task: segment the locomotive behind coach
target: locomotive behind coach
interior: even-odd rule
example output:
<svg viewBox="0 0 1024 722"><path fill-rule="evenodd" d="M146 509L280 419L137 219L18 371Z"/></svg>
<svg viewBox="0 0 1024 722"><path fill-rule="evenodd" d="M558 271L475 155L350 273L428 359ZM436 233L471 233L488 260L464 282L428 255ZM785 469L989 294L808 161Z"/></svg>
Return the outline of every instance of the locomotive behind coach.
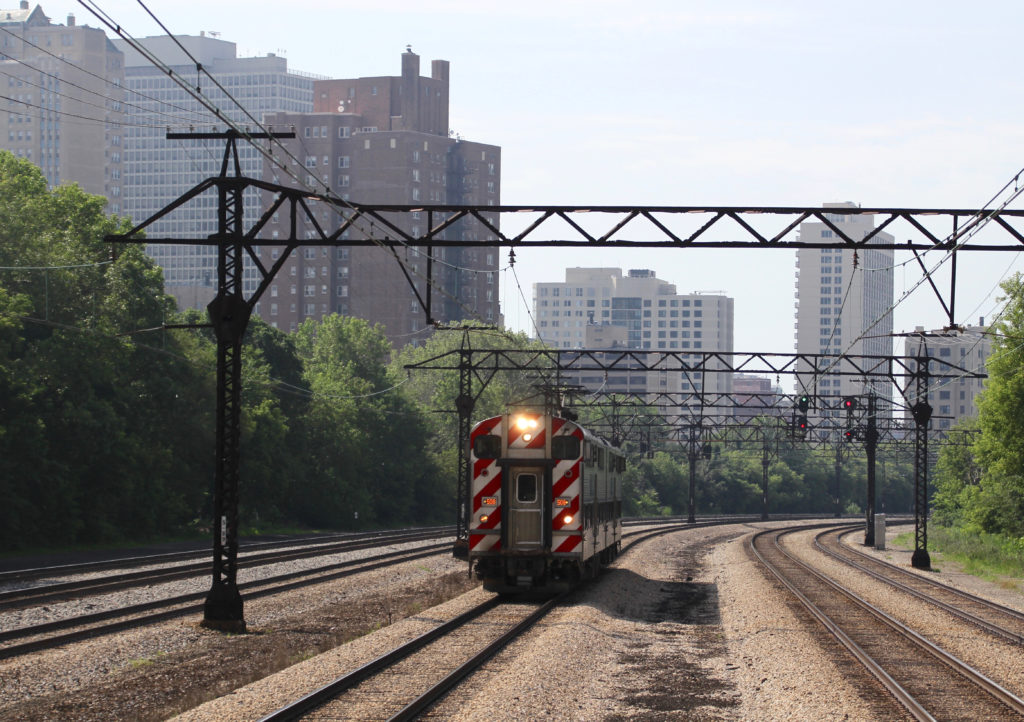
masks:
<svg viewBox="0 0 1024 722"><path fill-rule="evenodd" d="M487 590L503 593L560 591L597 572L617 555L621 541L621 476L625 466L622 452L575 422L551 414L517 413L492 417L476 424L470 433L472 478L469 488L469 560Z"/></svg>

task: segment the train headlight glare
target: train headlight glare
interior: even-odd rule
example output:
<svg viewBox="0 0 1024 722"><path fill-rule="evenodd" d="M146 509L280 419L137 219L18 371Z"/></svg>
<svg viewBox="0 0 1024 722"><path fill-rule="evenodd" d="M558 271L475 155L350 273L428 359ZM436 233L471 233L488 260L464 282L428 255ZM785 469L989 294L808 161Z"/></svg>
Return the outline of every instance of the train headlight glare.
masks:
<svg viewBox="0 0 1024 722"><path fill-rule="evenodd" d="M532 441L533 435L529 433L524 433L522 439L527 442Z"/></svg>
<svg viewBox="0 0 1024 722"><path fill-rule="evenodd" d="M489 520L489 515L485 514L480 516L480 521L481 523L485 523Z"/></svg>
<svg viewBox="0 0 1024 722"><path fill-rule="evenodd" d="M515 420L515 424L518 429L522 431L529 429L536 429L538 425L537 419L526 416L518 416Z"/></svg>
<svg viewBox="0 0 1024 722"><path fill-rule="evenodd" d="M569 514L565 514L562 519L564 524L566 525L570 524L573 520L573 515Z"/></svg>

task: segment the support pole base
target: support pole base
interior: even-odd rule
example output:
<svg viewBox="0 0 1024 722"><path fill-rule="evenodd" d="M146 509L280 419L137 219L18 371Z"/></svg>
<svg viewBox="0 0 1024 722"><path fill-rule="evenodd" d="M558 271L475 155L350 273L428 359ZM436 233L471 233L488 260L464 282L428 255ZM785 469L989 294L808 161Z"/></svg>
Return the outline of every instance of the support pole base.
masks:
<svg viewBox="0 0 1024 722"><path fill-rule="evenodd" d="M204 618L200 626L221 631L235 633L246 633L246 626L243 613L243 605L241 597L236 587L231 587L215 584L211 589L204 603Z"/></svg>
<svg viewBox="0 0 1024 722"><path fill-rule="evenodd" d="M930 556L927 550L915 550L912 555L911 563L912 567L919 569L927 570L931 570L930 560Z"/></svg>
<svg viewBox="0 0 1024 722"><path fill-rule="evenodd" d="M461 559L469 559L469 548L468 539L457 539L454 544L452 552L454 558Z"/></svg>

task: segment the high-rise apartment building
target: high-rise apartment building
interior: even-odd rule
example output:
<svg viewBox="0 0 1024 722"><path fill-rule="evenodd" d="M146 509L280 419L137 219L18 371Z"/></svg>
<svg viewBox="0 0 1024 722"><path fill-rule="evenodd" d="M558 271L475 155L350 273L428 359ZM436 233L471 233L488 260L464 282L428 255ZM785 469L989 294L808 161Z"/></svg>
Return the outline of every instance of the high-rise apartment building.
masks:
<svg viewBox="0 0 1024 722"><path fill-rule="evenodd" d="M18 8L0 10L0 85L5 88L0 120L6 127L6 141L0 134L0 146L40 167L50 186L75 182L86 192L108 198L108 212L122 214L124 125L124 57L99 29L76 25L74 14L67 16L66 25L53 24L38 5L30 10L28 0L21 0Z"/></svg>
<svg viewBox="0 0 1024 722"><path fill-rule="evenodd" d="M316 81L314 113L267 113L265 123L276 128L294 128L298 138L285 142L293 157L285 168L264 166L263 180L323 192L328 189L340 202L310 204L320 226L329 232L343 225L347 202L381 205L424 205L424 210L394 215L390 221L415 237L443 220L441 212L429 210L431 205L499 205L501 157L500 147L451 137L448 127L449 63L434 59L429 77L420 76L419 56L409 50L402 54L401 76ZM488 238L458 222L436 237L467 242L465 246L433 249L432 283L428 283L426 248L413 246L396 248L307 246L296 249L257 307L260 317L288 332L304 320L336 312L380 323L394 347L421 341L429 330L420 300L431 292L433 317L441 323L471 319L500 324L498 284L498 248L478 245ZM382 237L388 230L363 221L343 233L342 240ZM270 225L272 236L289 237L289 218L273 216ZM300 240L315 240L315 229L304 224L296 230ZM268 265L278 258L281 248L261 248ZM497 214L485 214L497 225Z"/></svg>
<svg viewBox="0 0 1024 722"><path fill-rule="evenodd" d="M977 326L968 326L955 335L947 335L946 331L936 330L925 333L924 327L919 326L914 330L922 336L909 335L905 340L904 351L906 357L911 358L923 355L947 362L955 367L972 372L984 373L986 361L991 353L991 341L983 318ZM933 373L940 374L930 380L927 400L932 409L931 427L939 429L949 429L962 419L978 416L976 397L983 387L984 379L959 376L946 365L930 369ZM909 421L912 417L908 410L905 416Z"/></svg>
<svg viewBox="0 0 1024 722"><path fill-rule="evenodd" d="M797 251L795 333L797 354L831 354L885 356L892 355L893 251L865 247L854 250L835 248L802 248ZM892 385L884 379L868 379L836 374L826 374L816 377L808 373L797 373L797 392L820 396L861 395L872 389L879 397L892 398ZM873 216L839 212L858 207L852 203L826 203L823 208L837 210L824 216L850 238L861 240L874 230ZM826 241L834 237L834 231L823 222L803 222L799 229L800 241L808 243ZM892 243L892 236L882 232L868 242ZM805 364L798 364L798 372L809 367Z"/></svg>
<svg viewBox="0 0 1024 722"><path fill-rule="evenodd" d="M121 39L113 42L124 53L126 82L131 94L132 105L126 108L127 130L123 154L123 212L137 222L147 219L204 179L219 175L225 144L222 140L167 140L167 130L227 130L223 121L219 121L172 78ZM306 112L313 110L313 75L288 70L286 59L273 55L238 58L235 44L203 33L198 36L156 36L137 39L138 43L184 78L193 79L202 92L231 121L252 127L253 121L238 104L260 122L265 114L279 111ZM184 306L204 306L216 292L216 246L148 243L147 252L163 269L166 288ZM208 192L147 228L149 237L204 238L217 231L217 194ZM250 143L240 142L237 147L243 176L261 178L264 158ZM260 197L254 188L245 194L244 211L246 218L258 218ZM242 285L247 293L255 290L256 277L247 271ZM221 91L204 73L210 73L227 92ZM197 73L196 62L202 63L204 75Z"/></svg>
<svg viewBox="0 0 1024 722"><path fill-rule="evenodd" d="M611 346L642 350L682 352L679 357L696 361L701 357L693 352L713 351L733 352L734 300L723 295L704 293L678 294L675 285L657 278L653 271L645 269L630 270L624 277L620 268L566 268L564 282L534 283L534 313L540 340L552 347L563 349L584 348L598 338L613 340ZM605 374L595 369L582 372L576 381L587 388L639 393L728 392L732 390L732 373L695 372L688 375L677 371L644 371L637 369L622 369ZM619 334L612 334L603 326L620 328ZM709 369L721 364L713 360Z"/></svg>

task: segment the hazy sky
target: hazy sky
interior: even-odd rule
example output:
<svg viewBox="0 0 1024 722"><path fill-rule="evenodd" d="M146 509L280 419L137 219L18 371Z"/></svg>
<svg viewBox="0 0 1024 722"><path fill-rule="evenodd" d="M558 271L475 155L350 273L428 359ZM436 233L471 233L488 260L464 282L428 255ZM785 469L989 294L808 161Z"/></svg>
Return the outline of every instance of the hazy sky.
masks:
<svg viewBox="0 0 1024 722"><path fill-rule="evenodd" d="M1022 107L1019 52L1024 3L996 1L731 2L564 0L405 2L371 3L340 0L241 1L148 0L146 5L176 35L213 31L238 45L240 55L283 54L292 69L335 77L400 75L400 55L410 44L427 75L433 58L451 61L451 126L464 138L502 146L503 204L808 206L850 200L868 207L979 208L1024 166ZM778 250L600 251L540 249L518 252L516 270L528 300L535 281L562 281L565 266L652 268L681 291L720 290L735 298L737 351L793 351L794 252ZM994 315L996 284L1008 269L1021 267L1017 253L972 253L960 257L956 320L965 323ZM896 310L896 331L944 325L944 314L928 288L922 288ZM136 37L163 33L136 2L98 0L97 5ZM529 321L511 275L502 275L504 312L511 327L527 331ZM58 23L74 12L79 24L100 25L82 4L47 1L42 9ZM897 298L921 276L914 263L895 271Z"/></svg>

